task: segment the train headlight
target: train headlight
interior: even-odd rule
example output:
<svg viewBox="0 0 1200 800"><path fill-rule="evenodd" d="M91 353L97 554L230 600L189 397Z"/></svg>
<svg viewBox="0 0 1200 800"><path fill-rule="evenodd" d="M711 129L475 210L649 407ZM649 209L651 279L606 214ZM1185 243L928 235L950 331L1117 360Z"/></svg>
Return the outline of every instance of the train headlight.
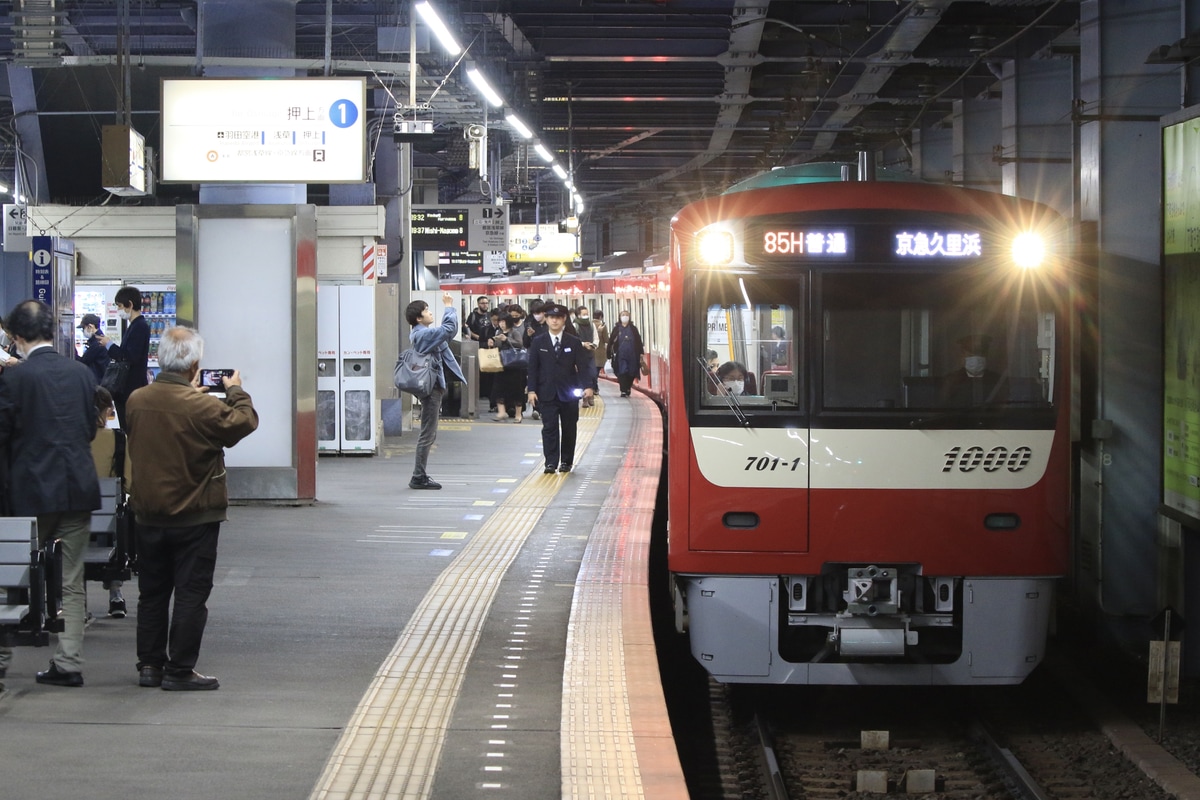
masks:
<svg viewBox="0 0 1200 800"><path fill-rule="evenodd" d="M702 232L697 236L696 247L697 259L703 265L715 265L728 264L733 260L734 252L734 236L727 230L707 230Z"/></svg>
<svg viewBox="0 0 1200 800"><path fill-rule="evenodd" d="M1015 237L1012 244L1012 255L1015 265L1025 269L1033 269L1039 267L1044 263L1046 255L1045 243L1041 235L1031 232L1024 232Z"/></svg>

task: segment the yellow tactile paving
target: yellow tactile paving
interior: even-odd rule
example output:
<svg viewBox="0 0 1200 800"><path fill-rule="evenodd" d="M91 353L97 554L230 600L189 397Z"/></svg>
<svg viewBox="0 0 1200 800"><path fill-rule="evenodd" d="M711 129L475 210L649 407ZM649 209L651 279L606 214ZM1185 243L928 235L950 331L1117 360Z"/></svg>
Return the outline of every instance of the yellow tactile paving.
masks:
<svg viewBox="0 0 1200 800"><path fill-rule="evenodd" d="M686 786L678 760L662 694L649 616L646 563L661 455L661 430L654 415L640 415L630 439L630 449L589 539L576 584L568 632L560 731L562 798L651 798L655 800L687 800Z"/></svg>
<svg viewBox="0 0 1200 800"><path fill-rule="evenodd" d="M540 467L523 480L491 516L435 581L373 680L343 732L309 800L425 800L432 786L442 744L469 660L474 651L502 576L539 520L552 495L564 484L565 476L542 474ZM583 455L602 417L602 405L582 410L576 452ZM494 505L493 501L474 501L475 506ZM462 592L462 585L472 585L471 593Z"/></svg>

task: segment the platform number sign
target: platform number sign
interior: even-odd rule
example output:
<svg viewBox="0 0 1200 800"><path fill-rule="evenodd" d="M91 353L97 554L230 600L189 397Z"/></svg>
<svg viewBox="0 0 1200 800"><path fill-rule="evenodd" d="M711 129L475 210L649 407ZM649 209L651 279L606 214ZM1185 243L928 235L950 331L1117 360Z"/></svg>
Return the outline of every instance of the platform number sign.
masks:
<svg viewBox="0 0 1200 800"><path fill-rule="evenodd" d="M52 237L44 236L33 237L32 264L33 292L34 298L44 303L52 305L53 300Z"/></svg>
<svg viewBox="0 0 1200 800"><path fill-rule="evenodd" d="M358 109L355 103L347 99L338 99L331 104L329 110L329 120L335 127L342 128L348 128L355 124L358 119L359 114Z"/></svg>

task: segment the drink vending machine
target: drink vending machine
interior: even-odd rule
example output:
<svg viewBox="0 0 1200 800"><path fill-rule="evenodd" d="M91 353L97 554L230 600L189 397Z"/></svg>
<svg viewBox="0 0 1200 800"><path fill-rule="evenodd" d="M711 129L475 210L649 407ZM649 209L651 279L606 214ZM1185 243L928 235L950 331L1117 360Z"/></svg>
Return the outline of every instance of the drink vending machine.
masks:
<svg viewBox="0 0 1200 800"><path fill-rule="evenodd" d="M112 342L119 345L127 324L120 321L115 303L115 295L124 284L120 282L88 283L77 281L74 291L74 334L77 353L81 353L86 342L78 326L84 314L94 314L100 317L102 330ZM158 343L164 331L175 324L176 310L176 292L174 284L134 284L142 293L142 313L150 328L150 341L148 365L148 379L152 380L159 371L157 356Z"/></svg>
<svg viewBox="0 0 1200 800"><path fill-rule="evenodd" d="M375 363L375 286L323 285L318 287L317 308L317 435L318 451L322 453L375 453L378 418L374 372Z"/></svg>

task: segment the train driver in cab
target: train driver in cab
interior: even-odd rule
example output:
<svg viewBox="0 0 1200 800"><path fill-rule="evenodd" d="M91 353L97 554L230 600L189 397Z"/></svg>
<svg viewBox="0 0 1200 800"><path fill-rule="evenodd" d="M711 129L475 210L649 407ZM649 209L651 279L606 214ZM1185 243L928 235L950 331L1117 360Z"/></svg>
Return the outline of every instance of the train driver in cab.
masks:
<svg viewBox="0 0 1200 800"><path fill-rule="evenodd" d="M755 384L753 376L749 374L741 363L734 361L729 361L720 365L714 373L710 373L716 380L709 380L708 389L710 394L723 395L743 396L755 393Z"/></svg>
<svg viewBox="0 0 1200 800"><path fill-rule="evenodd" d="M963 336L958 341L962 366L944 378L942 386L942 396L944 404L950 406L968 406L1008 401L1008 391L1006 383L1000 374L988 368L988 358L991 347L991 337L983 334Z"/></svg>

